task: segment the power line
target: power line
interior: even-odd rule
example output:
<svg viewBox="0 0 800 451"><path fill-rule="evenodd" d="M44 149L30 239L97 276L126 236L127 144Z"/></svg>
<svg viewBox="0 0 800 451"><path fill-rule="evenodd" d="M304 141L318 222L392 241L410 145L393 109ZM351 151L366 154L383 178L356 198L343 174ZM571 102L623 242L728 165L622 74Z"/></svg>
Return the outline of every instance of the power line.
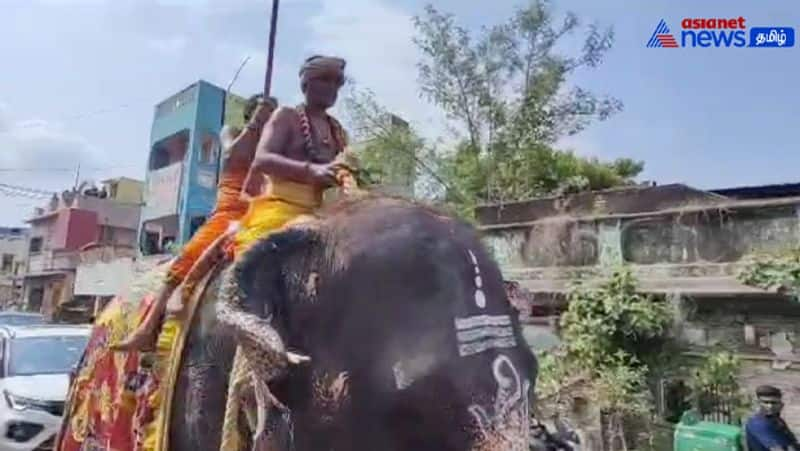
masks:
<svg viewBox="0 0 800 451"><path fill-rule="evenodd" d="M101 108L96 110L73 115L58 117L48 121L61 122L66 122L84 119L96 116L112 113L120 110L129 108L134 105L146 103L150 101L139 100L105 108ZM44 124L38 121L28 122L18 123L11 127L5 130L0 130L0 134L5 133L9 133L16 129L23 129L40 127Z"/></svg>
<svg viewBox="0 0 800 451"><path fill-rule="evenodd" d="M10 197L23 197L31 199L46 199L51 197L55 194L55 192L15 185L0 183L0 193Z"/></svg>
<svg viewBox="0 0 800 451"><path fill-rule="evenodd" d="M62 172L75 173L76 168L71 168L0 168L0 172ZM81 172L95 171L93 172L136 167L140 167L140 165L117 165L119 166L95 167L88 167L90 168L81 167Z"/></svg>

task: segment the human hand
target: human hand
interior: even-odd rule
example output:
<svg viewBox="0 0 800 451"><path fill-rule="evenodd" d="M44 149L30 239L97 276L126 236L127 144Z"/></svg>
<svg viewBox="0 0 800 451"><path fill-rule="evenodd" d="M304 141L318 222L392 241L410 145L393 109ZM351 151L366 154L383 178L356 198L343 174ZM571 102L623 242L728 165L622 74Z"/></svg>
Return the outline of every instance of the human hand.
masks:
<svg viewBox="0 0 800 451"><path fill-rule="evenodd" d="M242 192L242 197L244 200L248 200L261 194L263 186L263 177L256 176L252 174L250 174L245 181Z"/></svg>
<svg viewBox="0 0 800 451"><path fill-rule="evenodd" d="M337 155L336 159L334 160L342 165L342 168L354 173L358 171L360 164L358 156L354 152L346 150Z"/></svg>
<svg viewBox="0 0 800 451"><path fill-rule="evenodd" d="M337 175L343 167L342 163L337 161L324 164L308 164L309 177L312 184L324 188L328 188L337 185Z"/></svg>
<svg viewBox="0 0 800 451"><path fill-rule="evenodd" d="M258 104L252 116L251 123L254 126L260 128L268 121L272 114L277 108L277 100L272 97L258 101Z"/></svg>

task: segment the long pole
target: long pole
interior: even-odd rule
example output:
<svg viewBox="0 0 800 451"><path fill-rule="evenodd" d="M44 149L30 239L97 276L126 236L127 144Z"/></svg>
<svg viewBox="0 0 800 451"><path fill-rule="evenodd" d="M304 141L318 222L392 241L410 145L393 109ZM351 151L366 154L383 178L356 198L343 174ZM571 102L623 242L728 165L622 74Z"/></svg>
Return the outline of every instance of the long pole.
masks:
<svg viewBox="0 0 800 451"><path fill-rule="evenodd" d="M241 63L227 87L223 98L221 116L221 132L226 124L226 108L231 89L238 78L240 73L250 58L248 55ZM222 156L224 152L221 145L217 153L216 160L216 178L215 185L218 185L221 175L223 165Z"/></svg>
<svg viewBox="0 0 800 451"><path fill-rule="evenodd" d="M266 98L270 96L274 57L279 5L279 0L273 0L268 48L268 55L264 86L264 97Z"/></svg>
<svg viewBox="0 0 800 451"><path fill-rule="evenodd" d="M79 161L77 164L75 182L74 188L76 191L80 182L80 170L81 166Z"/></svg>

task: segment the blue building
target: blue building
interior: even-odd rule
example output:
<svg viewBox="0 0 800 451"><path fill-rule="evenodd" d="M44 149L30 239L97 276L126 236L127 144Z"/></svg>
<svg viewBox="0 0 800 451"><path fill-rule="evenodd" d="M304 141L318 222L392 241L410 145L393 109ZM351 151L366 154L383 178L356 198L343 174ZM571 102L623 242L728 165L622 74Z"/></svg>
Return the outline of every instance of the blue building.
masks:
<svg viewBox="0 0 800 451"><path fill-rule="evenodd" d="M156 105L151 133L144 203L139 230L139 244L144 255L165 252L171 244L181 245L190 239L192 235L203 223L214 206L219 169L220 147L219 134L223 124L223 115L226 123L241 123L241 112L246 101L241 97L226 93L224 89L201 80L191 85Z"/></svg>

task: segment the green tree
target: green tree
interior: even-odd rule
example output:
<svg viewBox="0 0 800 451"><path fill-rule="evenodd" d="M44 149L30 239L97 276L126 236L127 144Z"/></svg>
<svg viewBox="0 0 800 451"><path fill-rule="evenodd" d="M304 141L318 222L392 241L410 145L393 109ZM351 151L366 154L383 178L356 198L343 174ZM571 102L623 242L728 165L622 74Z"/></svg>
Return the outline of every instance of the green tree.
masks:
<svg viewBox="0 0 800 451"><path fill-rule="evenodd" d="M558 398L580 379L588 386L590 396L604 414L611 430L622 431L627 420L634 418L645 419L652 408L651 395L648 389L648 378L655 369L649 362L658 361L655 357L663 351L672 315L669 305L662 300L639 293L634 275L626 267L617 270L597 287L573 286L568 295L568 308L561 318L562 345L540 361L539 390L543 395Z"/></svg>
<svg viewBox="0 0 800 451"><path fill-rule="evenodd" d="M418 197L432 198L437 185L442 186L448 184L437 172L431 149L412 126L393 114L378 102L373 92L367 89L362 89L352 82L342 101L354 148L359 159L361 184L377 189L390 188L395 189L405 187L409 189L406 194Z"/></svg>
<svg viewBox="0 0 800 451"><path fill-rule="evenodd" d="M671 322L672 314L668 304L649 295L639 293L635 278L629 269L623 268L614 272L611 277L597 288L586 288L577 284L568 295L568 309L562 317L563 336L568 354L576 360L585 362L594 368L604 368L606 364L616 362L622 356L636 367L647 361L654 350L659 348Z"/></svg>
<svg viewBox="0 0 800 451"><path fill-rule="evenodd" d="M455 17L428 6L423 14L413 19L418 34L414 40L424 56L418 65L420 88L423 96L441 108L463 134L463 141L446 152L438 152L435 164L447 183L446 201L457 204L465 213L478 203L511 201L552 193L606 188L626 183L641 172L644 164L628 159L608 163L579 157L572 153L554 149L553 145L561 137L577 133L595 120L604 120L622 108L621 102L614 98L599 96L579 87L567 87L567 79L577 68L596 68L613 43L613 32L591 25L587 27L582 51L574 57L556 52L557 43L581 29L575 14L567 14L562 23L556 23L547 2L538 0L519 10L504 23L486 29L476 38L457 23Z"/></svg>
<svg viewBox="0 0 800 451"><path fill-rule="evenodd" d="M738 357L728 351L720 349L706 355L700 365L696 368L691 383L693 403L696 409L702 414L720 413L727 414L731 422L740 423L747 413L751 401L746 392L742 390L738 382L738 378L741 368L741 362Z"/></svg>
<svg viewBox="0 0 800 451"><path fill-rule="evenodd" d="M778 252L758 254L749 256L743 269L738 275L739 280L745 284L782 294L792 297L796 301L800 301L800 248L788 248Z"/></svg>

